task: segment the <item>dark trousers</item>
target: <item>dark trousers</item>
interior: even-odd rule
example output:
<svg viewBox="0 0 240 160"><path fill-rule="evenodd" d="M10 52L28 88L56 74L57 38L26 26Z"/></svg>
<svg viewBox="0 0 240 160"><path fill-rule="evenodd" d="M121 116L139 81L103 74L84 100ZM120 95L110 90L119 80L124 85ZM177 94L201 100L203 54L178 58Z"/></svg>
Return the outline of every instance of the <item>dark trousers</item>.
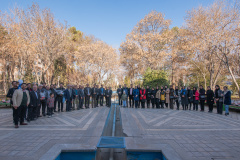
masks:
<svg viewBox="0 0 240 160"><path fill-rule="evenodd" d="M17 109L13 108L13 112L14 120L15 125L18 125L19 124L19 120L21 125L21 123L24 123L24 118L26 114L26 110L27 106L25 105L20 105Z"/></svg>
<svg viewBox="0 0 240 160"><path fill-rule="evenodd" d="M168 108L168 103L165 103L165 107Z"/></svg>
<svg viewBox="0 0 240 160"><path fill-rule="evenodd" d="M160 99L161 108L164 108L165 101L161 101Z"/></svg>
<svg viewBox="0 0 240 160"><path fill-rule="evenodd" d="M53 109L55 108L49 108L48 106L48 115L51 116L52 116L53 112Z"/></svg>
<svg viewBox="0 0 240 160"><path fill-rule="evenodd" d="M139 101L137 100L135 100L135 108L138 108L138 105Z"/></svg>
<svg viewBox="0 0 240 160"><path fill-rule="evenodd" d="M174 105L174 99L171 98L170 101L170 109L173 109L174 108L173 103Z"/></svg>
<svg viewBox="0 0 240 160"><path fill-rule="evenodd" d="M79 101L78 108L79 110L81 108L82 110L83 106L84 97L79 97Z"/></svg>
<svg viewBox="0 0 240 160"><path fill-rule="evenodd" d="M160 101L157 97L155 100L156 104L156 108L160 108Z"/></svg>
<svg viewBox="0 0 240 160"><path fill-rule="evenodd" d="M208 102L209 111L212 112L213 110L213 103L211 101L209 104Z"/></svg>
<svg viewBox="0 0 240 160"><path fill-rule="evenodd" d="M134 96L133 95L129 95L129 101L130 107L134 107Z"/></svg>
<svg viewBox="0 0 240 160"><path fill-rule="evenodd" d="M151 99L149 99L151 98L147 99L147 108L150 108L150 103Z"/></svg>
<svg viewBox="0 0 240 160"><path fill-rule="evenodd" d="M99 99L100 97L100 106L103 106L103 95L100 95Z"/></svg>
<svg viewBox="0 0 240 160"><path fill-rule="evenodd" d="M205 100L200 100L201 111L204 111L204 106Z"/></svg>
<svg viewBox="0 0 240 160"><path fill-rule="evenodd" d="M46 107L46 100L42 100L40 101L42 108L42 115L44 115L45 117L46 113L45 115ZM40 109L39 112L40 114Z"/></svg>
<svg viewBox="0 0 240 160"><path fill-rule="evenodd" d="M63 97L62 96L58 96L57 98L58 106L58 111L60 111L60 105L61 107L61 111L63 111Z"/></svg>
<svg viewBox="0 0 240 160"><path fill-rule="evenodd" d="M99 99L99 95L97 95L96 100L96 106L98 106Z"/></svg>
<svg viewBox="0 0 240 160"><path fill-rule="evenodd" d="M182 104L183 110L186 110L187 109L187 105L186 104Z"/></svg>
<svg viewBox="0 0 240 160"><path fill-rule="evenodd" d="M155 98L151 98L152 108L155 108Z"/></svg>
<svg viewBox="0 0 240 160"><path fill-rule="evenodd" d="M89 108L90 96L85 96L85 108Z"/></svg>
<svg viewBox="0 0 240 160"><path fill-rule="evenodd" d="M37 109L37 107L31 106L30 106L30 104L28 108L27 119L28 121L33 120L35 120L33 119L37 117L36 113Z"/></svg>
<svg viewBox="0 0 240 160"><path fill-rule="evenodd" d="M192 102L189 101L188 107L189 105L189 110L191 110Z"/></svg>
<svg viewBox="0 0 240 160"><path fill-rule="evenodd" d="M72 106L71 100L67 100L66 103L66 111L70 111Z"/></svg>
<svg viewBox="0 0 240 160"><path fill-rule="evenodd" d="M198 111L198 102L199 101L193 103L193 110L194 110Z"/></svg>
<svg viewBox="0 0 240 160"><path fill-rule="evenodd" d="M92 97L92 108L95 108L97 105L97 101L96 103L97 99L96 101L97 96L95 95L93 96Z"/></svg>
<svg viewBox="0 0 240 160"><path fill-rule="evenodd" d="M142 99L141 102L142 108L145 108L145 99Z"/></svg>
<svg viewBox="0 0 240 160"><path fill-rule="evenodd" d="M111 97L106 97L106 103L108 107L111 107Z"/></svg>
<svg viewBox="0 0 240 160"><path fill-rule="evenodd" d="M176 100L177 110L179 110L179 102L180 101Z"/></svg>
<svg viewBox="0 0 240 160"><path fill-rule="evenodd" d="M122 105L121 95L118 95L119 105ZM106 97L107 98L107 97ZM106 100L107 101L107 100ZM106 102L107 103L107 102Z"/></svg>
<svg viewBox="0 0 240 160"><path fill-rule="evenodd" d="M218 114L222 114L223 110L223 102L216 101L218 102L216 102L217 108L217 112Z"/></svg>
<svg viewBox="0 0 240 160"><path fill-rule="evenodd" d="M56 111L57 98L57 96L54 101L54 111Z"/></svg>

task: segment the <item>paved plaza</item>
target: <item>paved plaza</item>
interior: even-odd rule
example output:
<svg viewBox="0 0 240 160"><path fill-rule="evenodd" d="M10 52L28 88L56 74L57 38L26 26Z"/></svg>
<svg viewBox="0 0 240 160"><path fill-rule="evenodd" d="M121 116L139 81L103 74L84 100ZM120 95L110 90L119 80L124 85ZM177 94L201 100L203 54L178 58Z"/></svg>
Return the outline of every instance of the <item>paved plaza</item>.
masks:
<svg viewBox="0 0 240 160"><path fill-rule="evenodd" d="M230 112L230 116L218 115L215 113L211 113L196 111L190 111L163 109L143 109L121 108L122 123L126 141L126 149L141 150L161 150L171 153L180 159L188 160L200 159L204 160L209 159L239 159L240 147L240 117L238 113ZM95 149L101 135L109 110L106 106L92 109L75 110L71 112L55 113L52 118L42 117L26 126L22 126L18 129L15 129L12 120L12 109L0 109L0 160L26 160L53 159L50 155L54 154L54 148L63 145L67 150L69 146L72 149L79 149L83 148L88 149ZM166 158L173 159L171 155Z"/></svg>

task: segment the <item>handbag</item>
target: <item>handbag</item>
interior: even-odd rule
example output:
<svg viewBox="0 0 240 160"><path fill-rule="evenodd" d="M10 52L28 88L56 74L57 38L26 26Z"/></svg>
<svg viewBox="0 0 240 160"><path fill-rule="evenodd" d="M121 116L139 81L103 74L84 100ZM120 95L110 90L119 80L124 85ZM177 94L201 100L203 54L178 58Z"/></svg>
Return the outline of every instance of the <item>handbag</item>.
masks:
<svg viewBox="0 0 240 160"><path fill-rule="evenodd" d="M201 95L200 97L201 99L205 99L205 95Z"/></svg>

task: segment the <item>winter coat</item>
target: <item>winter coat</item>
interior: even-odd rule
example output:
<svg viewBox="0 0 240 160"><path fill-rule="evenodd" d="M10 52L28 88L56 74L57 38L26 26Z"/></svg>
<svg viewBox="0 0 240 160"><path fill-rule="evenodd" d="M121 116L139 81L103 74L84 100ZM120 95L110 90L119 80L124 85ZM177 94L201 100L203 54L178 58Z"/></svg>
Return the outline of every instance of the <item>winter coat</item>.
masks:
<svg viewBox="0 0 240 160"><path fill-rule="evenodd" d="M214 92L211 90L207 90L207 103L209 104L213 104L214 102Z"/></svg>
<svg viewBox="0 0 240 160"><path fill-rule="evenodd" d="M192 90L188 90L188 99L189 103L192 103L193 101L193 91Z"/></svg>
<svg viewBox="0 0 240 160"><path fill-rule="evenodd" d="M198 90L193 90L193 96L194 94L193 98L193 102L194 104L198 104L199 102L199 94Z"/></svg>
<svg viewBox="0 0 240 160"><path fill-rule="evenodd" d="M166 99L165 97L165 103L170 103L170 99L169 96L170 90L168 89L166 89L165 94Z"/></svg>
<svg viewBox="0 0 240 160"><path fill-rule="evenodd" d="M199 92L199 96L200 100L205 100L206 98L205 94L206 96L205 91L205 89L200 89Z"/></svg>
<svg viewBox="0 0 240 160"><path fill-rule="evenodd" d="M126 101L127 100L127 96L124 92L121 97L121 100Z"/></svg>
<svg viewBox="0 0 240 160"><path fill-rule="evenodd" d="M223 103L223 97L225 96L222 96L223 92L222 90L218 89L219 90L215 90L215 91L214 97L219 100L215 100L218 101Z"/></svg>
<svg viewBox="0 0 240 160"><path fill-rule="evenodd" d="M181 90L176 89L175 92L176 102L177 100L180 104L181 100Z"/></svg>
<svg viewBox="0 0 240 160"><path fill-rule="evenodd" d="M156 90L151 90L151 99L154 99L156 96Z"/></svg>
<svg viewBox="0 0 240 160"><path fill-rule="evenodd" d="M144 89L143 91L141 88L140 93L140 100L145 100L146 98L146 90Z"/></svg>
<svg viewBox="0 0 240 160"><path fill-rule="evenodd" d="M151 98L151 89L146 89L146 96L147 100L150 100Z"/></svg>
<svg viewBox="0 0 240 160"><path fill-rule="evenodd" d="M139 89L134 89L133 92L134 99L135 101L139 101Z"/></svg>
<svg viewBox="0 0 240 160"><path fill-rule="evenodd" d="M228 91L224 94L224 104L227 105L231 105L231 93L232 92Z"/></svg>
<svg viewBox="0 0 240 160"><path fill-rule="evenodd" d="M160 99L163 103L165 100L165 90L159 90L160 92Z"/></svg>
<svg viewBox="0 0 240 160"><path fill-rule="evenodd" d="M188 105L188 99L187 94L188 96L188 91L186 89L182 89L181 92L181 101L182 105ZM183 98L183 96L184 96L184 97Z"/></svg>

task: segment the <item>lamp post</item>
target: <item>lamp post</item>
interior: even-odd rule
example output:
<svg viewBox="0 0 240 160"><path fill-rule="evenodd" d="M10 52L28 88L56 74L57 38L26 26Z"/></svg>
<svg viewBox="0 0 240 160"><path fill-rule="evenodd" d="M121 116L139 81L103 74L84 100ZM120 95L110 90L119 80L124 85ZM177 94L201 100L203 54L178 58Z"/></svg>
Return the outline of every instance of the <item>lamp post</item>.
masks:
<svg viewBox="0 0 240 160"><path fill-rule="evenodd" d="M60 76L58 76L58 86L59 88L59 84Z"/></svg>

